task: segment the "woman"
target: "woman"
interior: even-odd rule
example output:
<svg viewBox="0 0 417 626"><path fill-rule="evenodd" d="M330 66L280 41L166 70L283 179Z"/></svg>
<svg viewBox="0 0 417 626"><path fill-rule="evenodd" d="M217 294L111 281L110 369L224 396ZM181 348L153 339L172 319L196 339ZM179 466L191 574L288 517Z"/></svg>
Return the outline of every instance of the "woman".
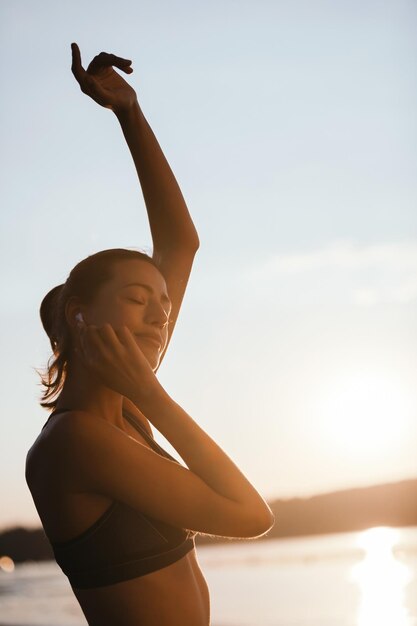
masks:
<svg viewBox="0 0 417 626"><path fill-rule="evenodd" d="M266 502L218 445L198 425L166 392L155 375L171 338L199 240L177 182L139 106L135 92L111 66L131 74L131 61L103 52L94 58L85 72L77 44L72 44L72 71L83 92L116 114L132 155L144 195L154 246L152 257L136 251L120 249L104 250L88 257L75 266L65 284L51 289L41 304L41 319L50 339L53 352L44 381L43 407L54 409L26 457L26 479L47 536L53 548L56 559L67 577L90 626L208 626L210 617L208 588L196 557L194 535L198 533L230 537L257 537L269 531L274 518ZM186 465L181 464L154 442L151 424L172 444Z"/></svg>

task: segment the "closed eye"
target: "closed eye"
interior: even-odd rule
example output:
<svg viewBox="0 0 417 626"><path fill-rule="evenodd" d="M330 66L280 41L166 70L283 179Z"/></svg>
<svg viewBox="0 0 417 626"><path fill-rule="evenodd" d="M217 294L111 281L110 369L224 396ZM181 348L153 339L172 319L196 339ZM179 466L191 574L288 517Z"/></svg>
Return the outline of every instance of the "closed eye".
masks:
<svg viewBox="0 0 417 626"><path fill-rule="evenodd" d="M146 303L143 301L141 301L129 298L131 299L128 299L132 302L139 304L143 304L142 305Z"/></svg>

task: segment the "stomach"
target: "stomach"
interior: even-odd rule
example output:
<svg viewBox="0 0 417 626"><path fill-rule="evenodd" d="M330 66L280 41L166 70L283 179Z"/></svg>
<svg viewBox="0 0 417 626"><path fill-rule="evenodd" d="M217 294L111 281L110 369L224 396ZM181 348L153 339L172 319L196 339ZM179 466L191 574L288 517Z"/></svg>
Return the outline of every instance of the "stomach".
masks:
<svg viewBox="0 0 417 626"><path fill-rule="evenodd" d="M108 586L90 589L72 589L90 626L161 626L210 626L210 606L208 586L199 565L195 548L182 558L170 565L152 573Z"/></svg>

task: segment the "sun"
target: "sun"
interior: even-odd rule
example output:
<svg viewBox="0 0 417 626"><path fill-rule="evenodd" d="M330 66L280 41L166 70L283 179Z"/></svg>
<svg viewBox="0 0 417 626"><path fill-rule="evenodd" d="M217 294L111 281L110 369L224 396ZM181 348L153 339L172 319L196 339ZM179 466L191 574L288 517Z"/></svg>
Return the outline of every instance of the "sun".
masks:
<svg viewBox="0 0 417 626"><path fill-rule="evenodd" d="M372 452L383 453L393 446L401 445L410 431L413 407L412 396L400 380L396 380L395 377L369 373L358 373L334 379L322 393L319 404L324 437L329 439L331 444L341 448L348 452Z"/></svg>

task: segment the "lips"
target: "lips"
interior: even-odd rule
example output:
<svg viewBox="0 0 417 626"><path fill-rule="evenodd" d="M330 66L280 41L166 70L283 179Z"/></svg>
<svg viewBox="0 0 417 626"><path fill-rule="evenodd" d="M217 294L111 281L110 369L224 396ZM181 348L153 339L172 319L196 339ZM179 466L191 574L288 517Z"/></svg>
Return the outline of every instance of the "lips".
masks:
<svg viewBox="0 0 417 626"><path fill-rule="evenodd" d="M147 340L155 345L159 348L161 347L162 341L160 337L155 335L145 334L136 334L137 337L143 339Z"/></svg>

